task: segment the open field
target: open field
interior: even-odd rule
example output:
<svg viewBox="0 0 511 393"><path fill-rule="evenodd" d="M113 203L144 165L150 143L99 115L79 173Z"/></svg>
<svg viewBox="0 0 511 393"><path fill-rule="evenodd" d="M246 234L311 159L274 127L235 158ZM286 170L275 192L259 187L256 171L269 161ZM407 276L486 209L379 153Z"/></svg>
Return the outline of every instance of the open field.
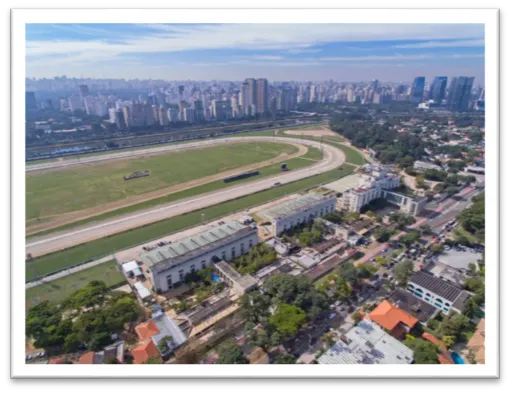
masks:
<svg viewBox="0 0 511 393"><path fill-rule="evenodd" d="M170 233L177 232L200 223L203 213L206 220L213 220L235 212L249 208L277 198L335 180L352 172L354 168L352 165L344 164L341 169L336 169L280 186L214 205L140 227L110 236L85 243L36 258L26 263L26 280L36 278L35 270L39 276L61 269L73 266L90 259L96 259L117 251L156 239ZM33 269L29 268L29 264L32 264Z"/></svg>
<svg viewBox="0 0 511 393"><path fill-rule="evenodd" d="M120 215L126 214L183 199L233 186L233 183L225 183L221 180L217 180L169 194L156 198L146 200L146 201L110 211L73 222L27 236L27 238L32 238L35 236L43 236L57 231L61 231L85 225L92 222L97 222ZM312 147L308 147L308 151L305 155L287 160L285 162L290 170L297 170L314 164L314 161L321 160L321 153L319 149ZM255 177L243 179L236 181L235 185L252 182L263 178L281 173L281 163L277 163L260 168L260 175Z"/></svg>
<svg viewBox="0 0 511 393"><path fill-rule="evenodd" d="M326 127L316 127L314 128L305 129L299 130L287 130L283 131L285 134L294 135L294 136L299 135L318 137L325 136L333 137L337 137L339 135L337 134Z"/></svg>
<svg viewBox="0 0 511 393"><path fill-rule="evenodd" d="M125 282L125 278L118 268L118 265L115 260L112 260L90 268L71 274L67 276L26 290L26 306L28 308L42 301L58 302L64 299L74 292L80 289L92 280L99 280L105 282L108 287L113 287Z"/></svg>
<svg viewBox="0 0 511 393"><path fill-rule="evenodd" d="M125 199L197 179L278 157L285 157L298 151L298 147L284 143L260 142L258 144L241 142L187 151L180 151L169 154L110 161L106 163L87 165L46 172L28 172L26 179L26 216L28 221L37 222L37 220L69 212L77 211ZM137 171L150 170L150 176L127 181L122 177Z"/></svg>

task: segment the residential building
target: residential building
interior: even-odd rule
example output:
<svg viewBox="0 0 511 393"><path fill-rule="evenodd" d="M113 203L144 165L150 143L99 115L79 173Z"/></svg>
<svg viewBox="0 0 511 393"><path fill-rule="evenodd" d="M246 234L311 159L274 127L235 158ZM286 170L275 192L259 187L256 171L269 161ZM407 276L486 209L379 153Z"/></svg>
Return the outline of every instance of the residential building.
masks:
<svg viewBox="0 0 511 393"><path fill-rule="evenodd" d="M424 94L425 82L425 77L421 76L422 77L416 77L413 82L411 87L409 100L413 103L417 103L421 102Z"/></svg>
<svg viewBox="0 0 511 393"><path fill-rule="evenodd" d="M81 110L85 110L83 99L78 95L76 94L72 94L68 99L69 107L70 111Z"/></svg>
<svg viewBox="0 0 511 393"><path fill-rule="evenodd" d="M426 171L427 170L436 170L441 171L444 169L443 168L435 164L429 162L421 161L415 161L413 167L416 172L422 173Z"/></svg>
<svg viewBox="0 0 511 393"><path fill-rule="evenodd" d="M386 300L384 300L372 311L365 317L374 322L386 330L389 334L398 339L402 338L406 334L410 332L418 322L418 319L408 313L399 307Z"/></svg>
<svg viewBox="0 0 511 393"><path fill-rule="evenodd" d="M256 105L257 97L257 93L256 80L253 78L249 78L245 79L245 82L248 86L248 106L254 105L255 106ZM250 114L255 115L255 111Z"/></svg>
<svg viewBox="0 0 511 393"><path fill-rule="evenodd" d="M142 364L146 362L150 359L154 358L161 359L160 353L152 340L148 340L143 343L132 350L133 360L135 364Z"/></svg>
<svg viewBox="0 0 511 393"><path fill-rule="evenodd" d="M268 80L264 78L259 78L256 82L257 89L256 90L256 103L255 101L256 108L256 112L261 114L267 112L269 108L269 97L268 84Z"/></svg>
<svg viewBox="0 0 511 393"><path fill-rule="evenodd" d="M175 284L183 282L186 275L211 265L222 260L229 261L241 255L245 254L258 244L257 227L250 225L244 225L237 221L232 221L227 223L154 250L141 254L140 259L145 266L150 272L150 278L155 291L167 291Z"/></svg>
<svg viewBox="0 0 511 393"><path fill-rule="evenodd" d="M234 290L237 295L241 296L246 293L257 288L258 284L257 280L249 275L242 275L239 273L226 262L224 260L213 265L215 270L220 278L221 278Z"/></svg>
<svg viewBox="0 0 511 393"><path fill-rule="evenodd" d="M452 78L449 88L447 99L447 109L453 111L462 112L468 110L469 102L471 95L472 88L474 81L475 77L467 77L461 76Z"/></svg>
<svg viewBox="0 0 511 393"><path fill-rule="evenodd" d="M374 322L367 320L362 320L345 334L341 336L341 339L318 358L318 364L411 364L413 361L413 351L402 343L387 333Z"/></svg>
<svg viewBox="0 0 511 393"><path fill-rule="evenodd" d="M388 301L410 314L416 318L422 323L427 323L427 321L433 317L439 312L436 307L418 298L411 293L405 290L398 288L388 297Z"/></svg>
<svg viewBox="0 0 511 393"><path fill-rule="evenodd" d="M271 227L273 234L277 236L286 231L292 228L310 221L317 217L322 217L326 214L335 210L336 196L325 196L309 193L259 212L258 215L262 218L271 222Z"/></svg>
<svg viewBox="0 0 511 393"><path fill-rule="evenodd" d="M407 289L412 294L428 303L433 305L444 313L451 311L461 313L466 303L470 297L470 293L454 285L423 271L419 271L411 276L408 282Z"/></svg>
<svg viewBox="0 0 511 393"><path fill-rule="evenodd" d="M96 352L90 351L81 356L80 357L78 363L81 364L105 364L115 358L117 362L121 364L124 363L124 357L125 341L119 341L115 343L106 347L102 351Z"/></svg>
<svg viewBox="0 0 511 393"><path fill-rule="evenodd" d="M470 339L467 344L466 349L473 354L476 362L480 364L485 364L485 320L483 317L479 322L477 326L476 330Z"/></svg>
<svg viewBox="0 0 511 393"><path fill-rule="evenodd" d="M166 126L170 123L169 122L168 112L164 106L160 105L157 110L158 120L158 121L161 126Z"/></svg>
<svg viewBox="0 0 511 393"><path fill-rule="evenodd" d="M444 99L447 83L447 77L443 76L438 76L436 77L435 77L433 82L430 87L428 97L429 100L433 100L434 102L439 103Z"/></svg>
<svg viewBox="0 0 511 393"><path fill-rule="evenodd" d="M160 351L162 356L165 356L173 350L178 348L186 342L187 338L175 321L170 318L159 306L153 306L153 312L152 319L135 327L137 335L141 341L151 340L157 348L160 342L163 338L167 339L172 338L167 342L168 350L163 352Z"/></svg>
<svg viewBox="0 0 511 393"><path fill-rule="evenodd" d="M400 210L406 213L411 215L416 216L423 212L426 206L427 202L427 198L418 196L414 197L395 192L390 191L386 190L382 190L382 197L389 203L394 205L399 206Z"/></svg>

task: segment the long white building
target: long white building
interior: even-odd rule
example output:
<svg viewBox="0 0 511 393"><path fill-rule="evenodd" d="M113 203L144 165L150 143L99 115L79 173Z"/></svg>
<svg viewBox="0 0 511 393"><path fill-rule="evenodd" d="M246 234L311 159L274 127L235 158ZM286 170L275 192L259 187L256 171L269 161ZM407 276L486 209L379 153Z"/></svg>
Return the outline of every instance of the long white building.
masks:
<svg viewBox="0 0 511 393"><path fill-rule="evenodd" d="M341 204L342 208L351 212L359 212L363 206L376 199L383 197L383 190L389 190L398 187L400 183L400 176L392 173L388 173L382 166L375 164L367 164L362 167L364 172L360 177L356 188L346 191L341 198Z"/></svg>
<svg viewBox="0 0 511 393"><path fill-rule="evenodd" d="M222 260L229 261L246 253L258 243L257 229L255 225L244 225L237 221L232 221L217 227L145 253L141 254L140 259L150 272L150 277L155 291L165 292L177 283L183 282L186 275L211 265Z"/></svg>
<svg viewBox="0 0 511 393"><path fill-rule="evenodd" d="M273 234L277 236L289 229L312 220L317 217L322 217L326 214L335 210L336 200L335 196L328 197L316 194L307 194L262 211L257 215L271 223Z"/></svg>

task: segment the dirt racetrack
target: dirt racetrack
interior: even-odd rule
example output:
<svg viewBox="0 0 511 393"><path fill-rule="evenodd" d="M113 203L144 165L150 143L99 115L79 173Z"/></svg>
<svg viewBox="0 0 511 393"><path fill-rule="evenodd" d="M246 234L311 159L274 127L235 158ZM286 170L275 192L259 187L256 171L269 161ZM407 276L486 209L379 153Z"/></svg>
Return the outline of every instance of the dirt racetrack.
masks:
<svg viewBox="0 0 511 393"><path fill-rule="evenodd" d="M326 127L318 127L316 128L308 128L293 130L285 130L284 133L290 135L300 135L317 137L320 136L339 136L338 134L332 131Z"/></svg>
<svg viewBox="0 0 511 393"><path fill-rule="evenodd" d="M195 187L212 182L220 180L226 177L253 170L294 158L305 155L308 151L308 147L304 145L291 142L285 142L298 148L297 152L293 154L288 154L284 153L272 159L249 165L197 179L141 195L132 196L122 200L82 210L65 213L53 216L42 217L41 222L37 223L27 221L26 235L30 235L80 220L103 214L110 211L129 206ZM83 165L94 165L94 163L89 163ZM242 142L235 140L233 143Z"/></svg>

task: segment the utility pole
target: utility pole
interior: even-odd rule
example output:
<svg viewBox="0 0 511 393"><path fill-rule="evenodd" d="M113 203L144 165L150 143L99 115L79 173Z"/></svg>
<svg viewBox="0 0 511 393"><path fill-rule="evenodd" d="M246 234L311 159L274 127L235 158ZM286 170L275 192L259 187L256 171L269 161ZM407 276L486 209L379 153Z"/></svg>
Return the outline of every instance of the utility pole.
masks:
<svg viewBox="0 0 511 393"><path fill-rule="evenodd" d="M201 214L202 220L202 225L204 225L204 213Z"/></svg>

